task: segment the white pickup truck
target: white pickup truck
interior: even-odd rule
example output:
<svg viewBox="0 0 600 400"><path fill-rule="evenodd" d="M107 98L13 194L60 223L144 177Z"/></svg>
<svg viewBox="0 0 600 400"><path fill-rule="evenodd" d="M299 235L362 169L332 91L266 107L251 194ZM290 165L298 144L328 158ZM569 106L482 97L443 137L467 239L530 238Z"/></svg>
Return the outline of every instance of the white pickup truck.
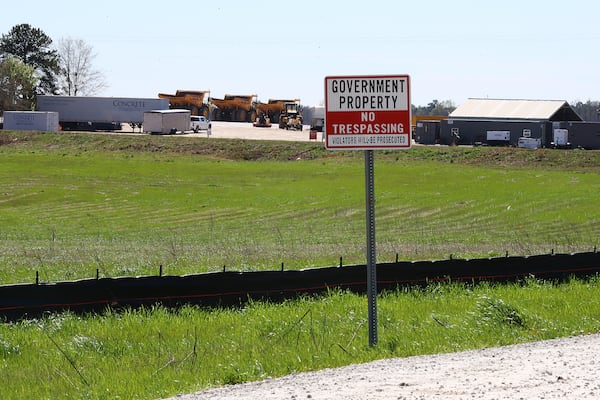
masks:
<svg viewBox="0 0 600 400"><path fill-rule="evenodd" d="M198 116L192 115L190 118L190 129L194 131L196 133L201 130L208 130L211 124L210 121L203 116Z"/></svg>

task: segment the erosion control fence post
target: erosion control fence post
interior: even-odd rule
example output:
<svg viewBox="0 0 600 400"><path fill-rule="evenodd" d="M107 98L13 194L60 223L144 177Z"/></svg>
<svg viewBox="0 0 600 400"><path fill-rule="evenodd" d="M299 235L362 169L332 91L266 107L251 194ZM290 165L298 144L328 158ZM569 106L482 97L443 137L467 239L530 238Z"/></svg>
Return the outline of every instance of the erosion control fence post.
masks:
<svg viewBox="0 0 600 400"><path fill-rule="evenodd" d="M374 346L378 343L377 323L377 289L376 266L376 249L375 226L375 204L374 181L374 155L372 150L365 150L365 182L366 204L366 232L367 266L367 286L368 308L369 342L369 346Z"/></svg>

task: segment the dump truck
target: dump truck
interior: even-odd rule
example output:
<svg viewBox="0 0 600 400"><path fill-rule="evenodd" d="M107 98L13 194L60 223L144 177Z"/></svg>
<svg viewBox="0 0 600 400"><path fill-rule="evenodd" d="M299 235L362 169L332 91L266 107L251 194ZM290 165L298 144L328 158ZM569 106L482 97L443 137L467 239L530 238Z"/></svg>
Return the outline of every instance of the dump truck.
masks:
<svg viewBox="0 0 600 400"><path fill-rule="evenodd" d="M212 111L211 120L220 121L247 122L253 122L257 119L256 101L257 95L253 94L254 95L225 95L224 99L211 98Z"/></svg>
<svg viewBox="0 0 600 400"><path fill-rule="evenodd" d="M164 99L169 99L170 109L185 109L190 110L192 116L203 116L207 119L209 117L210 105L210 91L181 90L177 90L175 94L158 93L158 97Z"/></svg>
<svg viewBox="0 0 600 400"><path fill-rule="evenodd" d="M299 105L300 99L290 99L286 100L280 99L269 99L267 103L258 102L256 107L259 115L264 114L273 123L278 123L281 114L285 109L285 103L298 103Z"/></svg>
<svg viewBox="0 0 600 400"><path fill-rule="evenodd" d="M299 101L295 101L293 102L288 102L284 104L284 110L281 112L279 120L279 129L296 130L303 130L303 124Z"/></svg>

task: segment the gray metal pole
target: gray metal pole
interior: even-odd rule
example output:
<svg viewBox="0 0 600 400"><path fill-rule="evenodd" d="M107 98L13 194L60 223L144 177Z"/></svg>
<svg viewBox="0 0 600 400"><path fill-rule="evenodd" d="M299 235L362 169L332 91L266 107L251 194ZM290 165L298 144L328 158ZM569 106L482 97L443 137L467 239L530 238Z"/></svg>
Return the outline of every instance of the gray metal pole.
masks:
<svg viewBox="0 0 600 400"><path fill-rule="evenodd" d="M375 204L374 181L374 157L373 150L365 150L365 181L366 203L366 226L367 248L367 286L368 308L369 342L369 346L375 346L378 340L377 333L377 301L376 254L375 225Z"/></svg>

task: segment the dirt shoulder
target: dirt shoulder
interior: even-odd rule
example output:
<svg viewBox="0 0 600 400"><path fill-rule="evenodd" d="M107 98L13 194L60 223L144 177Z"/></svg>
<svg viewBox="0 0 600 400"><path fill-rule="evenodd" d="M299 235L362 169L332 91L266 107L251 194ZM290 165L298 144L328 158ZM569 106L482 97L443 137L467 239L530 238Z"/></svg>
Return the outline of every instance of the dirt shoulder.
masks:
<svg viewBox="0 0 600 400"><path fill-rule="evenodd" d="M600 335L582 336L455 353L382 360L369 363L294 375L257 382L223 387L175 397L170 400L245 399L327 399L331 400L400 399L408 400L417 399L557 399L600 399L600 373L598 369L597 352L600 348Z"/></svg>

